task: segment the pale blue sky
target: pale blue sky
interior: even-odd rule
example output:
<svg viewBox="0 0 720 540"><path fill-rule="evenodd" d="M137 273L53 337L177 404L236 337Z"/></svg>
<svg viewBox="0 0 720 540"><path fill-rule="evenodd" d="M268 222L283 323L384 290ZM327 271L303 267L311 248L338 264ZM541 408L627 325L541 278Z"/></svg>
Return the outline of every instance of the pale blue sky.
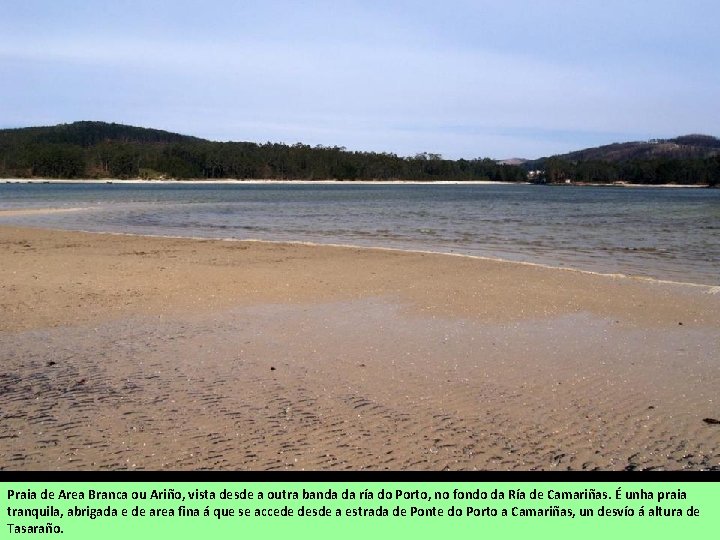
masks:
<svg viewBox="0 0 720 540"><path fill-rule="evenodd" d="M217 140L303 142L410 155L421 151L438 152L448 157L537 157L605 143L696 133L720 135L720 39L717 35L720 5L717 0L462 1L344 1L114 0L110 1L42 0L0 0L0 127L47 125L78 120L101 120L165 129Z"/></svg>

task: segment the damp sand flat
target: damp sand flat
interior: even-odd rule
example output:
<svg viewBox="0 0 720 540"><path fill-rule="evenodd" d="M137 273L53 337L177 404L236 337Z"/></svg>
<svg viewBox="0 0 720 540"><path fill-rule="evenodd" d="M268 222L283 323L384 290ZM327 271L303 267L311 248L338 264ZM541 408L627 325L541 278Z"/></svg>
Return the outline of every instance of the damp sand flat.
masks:
<svg viewBox="0 0 720 540"><path fill-rule="evenodd" d="M720 417L717 389L720 383L720 297L713 288L673 285L483 260L428 254L284 244L185 240L0 228L0 412L0 465L7 469L404 469L710 469L720 467L720 428L703 420Z"/></svg>

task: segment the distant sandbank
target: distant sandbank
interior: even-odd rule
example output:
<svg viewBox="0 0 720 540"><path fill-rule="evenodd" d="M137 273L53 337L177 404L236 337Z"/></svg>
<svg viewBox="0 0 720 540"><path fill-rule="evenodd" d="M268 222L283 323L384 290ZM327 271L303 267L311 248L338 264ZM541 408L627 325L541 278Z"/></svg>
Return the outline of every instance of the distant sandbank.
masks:
<svg viewBox="0 0 720 540"><path fill-rule="evenodd" d="M155 180L134 179L4 179L4 183L33 184L150 184L157 185L198 184L306 184L314 185L334 184L351 185L360 184L381 185L385 184L390 185L402 184L419 185L433 184L442 185L453 185L457 184L468 185L499 185L524 184L516 182L484 181L479 180L465 181L454 181L444 180L440 181L404 180L338 180L334 179L316 180L288 180L266 179L176 179Z"/></svg>
<svg viewBox="0 0 720 540"><path fill-rule="evenodd" d="M31 215L37 215L61 213L76 212L84 210L87 208L69 208L47 207L43 207L41 208L22 208L0 209L0 217L13 217Z"/></svg>
<svg viewBox="0 0 720 540"><path fill-rule="evenodd" d="M10 178L6 179L0 179L0 183L31 184L138 184L165 185L190 184L297 184L320 185L330 184L345 185L487 185L532 185L532 182L511 182L471 180L467 181L459 180L340 180L332 179L314 180L243 179L169 179L161 180L127 179L16 179ZM568 184L554 184L554 186L582 186L644 188L650 187L657 188L706 188L708 185L686 184L637 184L621 182L613 183L574 183Z"/></svg>

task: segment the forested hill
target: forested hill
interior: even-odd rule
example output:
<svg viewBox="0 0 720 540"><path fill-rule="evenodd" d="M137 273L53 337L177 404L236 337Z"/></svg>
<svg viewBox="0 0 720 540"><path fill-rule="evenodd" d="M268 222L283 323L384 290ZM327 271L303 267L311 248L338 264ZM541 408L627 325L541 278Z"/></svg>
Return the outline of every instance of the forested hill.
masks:
<svg viewBox="0 0 720 540"><path fill-rule="evenodd" d="M564 159L572 161L583 161L594 160L615 161L642 160L668 158L680 159L691 158L705 158L720 155L720 139L706 135L687 135L671 139L657 139L645 142L637 142L617 143L573 152L558 156Z"/></svg>
<svg viewBox="0 0 720 540"><path fill-rule="evenodd" d="M543 171L538 174L530 172L531 179L550 183L563 182L567 180L579 182L612 182L619 181L648 184L665 184L669 183L718 185L720 181L720 139L706 135L688 135L670 139L660 139L643 142L616 143L526 162L522 165L529 171Z"/></svg>
<svg viewBox="0 0 720 540"><path fill-rule="evenodd" d="M155 129L144 128L112 123L85 121L46 127L34 127L0 130L0 145L4 142L14 142L24 144L66 144L87 147L93 146L103 142L126 143L185 143L201 142L202 139Z"/></svg>
<svg viewBox="0 0 720 540"><path fill-rule="evenodd" d="M0 178L90 178L204 179L223 178L382 180L471 180L526 181L526 171L518 166L498 164L492 159L447 160L438 155L425 153L407 158L388 153L353 152L341 147L313 147L302 144L289 145L276 143L230 142L214 142L159 130L99 122L77 122L55 126L0 130Z"/></svg>
<svg viewBox="0 0 720 540"><path fill-rule="evenodd" d="M625 182L651 184L666 183L720 185L720 139L704 135L689 135L672 139L612 144L532 161L514 160L499 162L489 159L447 160L436 154L423 153L412 157L401 157L391 153L355 152L343 148L294 144L239 142L215 142L165 131L110 123L85 121L54 126L0 130L0 178L79 178L214 179L222 178L377 180L456 180L531 181L545 183L583 182L594 183Z"/></svg>

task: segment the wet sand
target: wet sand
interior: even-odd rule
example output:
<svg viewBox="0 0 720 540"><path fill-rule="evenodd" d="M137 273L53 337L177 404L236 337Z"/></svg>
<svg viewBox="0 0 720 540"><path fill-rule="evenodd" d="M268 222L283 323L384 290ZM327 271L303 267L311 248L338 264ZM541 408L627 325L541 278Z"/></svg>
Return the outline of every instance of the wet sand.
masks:
<svg viewBox="0 0 720 540"><path fill-rule="evenodd" d="M0 227L0 467L7 469L423 469L546 470L569 469L720 469L720 428L704 419L720 419L720 293L709 287L663 283L447 255L305 245L154 238Z"/></svg>

